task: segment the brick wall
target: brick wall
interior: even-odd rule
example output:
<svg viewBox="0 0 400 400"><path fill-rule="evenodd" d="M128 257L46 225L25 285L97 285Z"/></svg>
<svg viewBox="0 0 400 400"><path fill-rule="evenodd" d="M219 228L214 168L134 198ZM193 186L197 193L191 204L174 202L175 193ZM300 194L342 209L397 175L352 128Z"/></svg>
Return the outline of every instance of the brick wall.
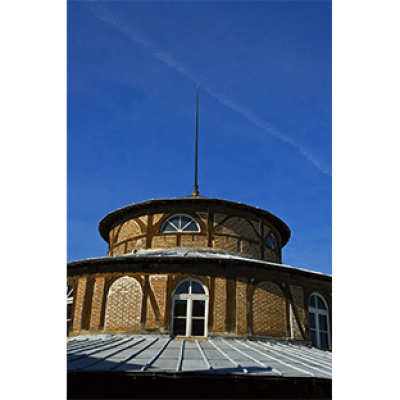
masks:
<svg viewBox="0 0 400 400"><path fill-rule="evenodd" d="M161 235L153 237L152 242L151 248L157 249L168 248L173 248L177 247L177 235L171 234L164 234L166 235Z"/></svg>
<svg viewBox="0 0 400 400"><path fill-rule="evenodd" d="M162 325L165 318L167 302L167 291L168 275L153 275L149 277L149 282L152 292L154 296L153 302L155 302L155 308L153 305L150 297L147 298L146 319L146 327L150 330L157 330ZM154 308L157 310L155 312Z"/></svg>
<svg viewBox="0 0 400 400"><path fill-rule="evenodd" d="M95 331L99 329L100 325L100 321L102 305L102 301L104 293L104 289L105 279L104 277L97 277L95 282L94 295L93 293L91 312L90 326L90 330L94 330Z"/></svg>
<svg viewBox="0 0 400 400"><path fill-rule="evenodd" d="M226 279L222 278L216 278L215 281L214 304L214 311L213 332L225 332L226 308L227 294L226 285Z"/></svg>
<svg viewBox="0 0 400 400"><path fill-rule="evenodd" d="M303 337L301 331L301 327L304 333L305 328L304 321L305 321L306 313L307 312L304 308L304 297L303 288L298 286L291 285L290 288L291 294L293 299L293 303L290 308L291 312L290 311L291 332L292 338L301 340ZM296 317L296 311L299 319L299 322Z"/></svg>
<svg viewBox="0 0 400 400"><path fill-rule="evenodd" d="M84 303L86 287L87 278L80 278L78 281L77 289L77 293L75 294L74 292L74 301L75 303L73 321L73 331L76 332L81 330L82 316L83 307Z"/></svg>
<svg viewBox="0 0 400 400"><path fill-rule="evenodd" d="M190 248L206 248L207 246L207 240L205 236L201 236L194 234L182 234L181 237L181 247Z"/></svg>
<svg viewBox="0 0 400 400"><path fill-rule="evenodd" d="M119 232L118 237L118 241L122 241L127 239L130 238L138 236L141 234L141 230L139 224L133 220L128 220L127 222L123 223Z"/></svg>
<svg viewBox="0 0 400 400"><path fill-rule="evenodd" d="M236 334L245 334L248 332L247 319L247 312L248 314L247 305L247 284L248 278L237 278L236 287Z"/></svg>
<svg viewBox="0 0 400 400"><path fill-rule="evenodd" d="M186 211L185 213L194 218L200 227L200 232L191 234L173 232L165 233L160 233L160 229L163 224L172 214L160 214L146 215L130 219L119 224L111 229L109 235L109 248L108 255L118 255L129 254L144 249L193 248L223 250L236 253L240 253L257 258L261 258L275 262L281 262L280 250L273 251L266 246L267 238L273 228L263 223L263 236L261 245L259 221L225 214L199 212L190 214ZM276 232L275 237L279 238Z"/></svg>
<svg viewBox="0 0 400 400"><path fill-rule="evenodd" d="M177 272L160 274L137 272L119 273L100 273L83 277L69 278L69 283L75 286L71 334L77 334L84 331L99 332L129 332L152 333L168 333L171 321L172 293L181 280L191 276L201 280L209 290L209 316L208 330L210 335L226 334L231 335L246 335L250 334L297 340L307 340L307 294L314 290L308 287L306 293L303 286L286 283L284 294L277 284L266 280L253 287L252 278L243 276L233 277L199 275ZM287 305L290 315L286 315Z"/></svg>
<svg viewBox="0 0 400 400"><path fill-rule="evenodd" d="M240 251L240 239L233 237L228 236L224 236L220 235L222 236L216 236L214 240L214 244L213 248L217 250L224 250L232 252L236 252L239 253Z"/></svg>
<svg viewBox="0 0 400 400"><path fill-rule="evenodd" d="M278 285L272 282L263 282L258 284L253 295L253 330L255 335L286 337L286 300L281 290Z"/></svg>
<svg viewBox="0 0 400 400"><path fill-rule="evenodd" d="M142 291L141 286L136 279L129 277L123 277L114 282L109 291L107 302L105 317L105 331L119 331L136 332L140 330L140 323L142 303Z"/></svg>

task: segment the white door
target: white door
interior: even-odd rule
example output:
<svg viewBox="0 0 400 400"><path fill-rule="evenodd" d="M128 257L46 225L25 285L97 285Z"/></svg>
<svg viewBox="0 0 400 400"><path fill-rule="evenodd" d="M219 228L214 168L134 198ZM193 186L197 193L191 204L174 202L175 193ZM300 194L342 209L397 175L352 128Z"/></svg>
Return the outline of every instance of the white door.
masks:
<svg viewBox="0 0 400 400"><path fill-rule="evenodd" d="M193 278L189 278L179 283L173 294L172 309L172 335L177 336L207 336L208 298L206 288L202 282Z"/></svg>

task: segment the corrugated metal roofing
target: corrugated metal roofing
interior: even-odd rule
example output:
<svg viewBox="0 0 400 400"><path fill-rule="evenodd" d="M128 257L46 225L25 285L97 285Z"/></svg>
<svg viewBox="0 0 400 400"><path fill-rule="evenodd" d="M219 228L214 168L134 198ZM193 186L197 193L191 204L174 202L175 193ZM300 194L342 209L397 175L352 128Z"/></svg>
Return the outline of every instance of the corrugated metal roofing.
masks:
<svg viewBox="0 0 400 400"><path fill-rule="evenodd" d="M67 343L67 368L68 372L108 371L117 372L177 374L194 373L281 377L299 377L332 379L332 353L303 345L290 343L267 340L224 338L188 339L157 335L106 335L80 336L69 339Z"/></svg>

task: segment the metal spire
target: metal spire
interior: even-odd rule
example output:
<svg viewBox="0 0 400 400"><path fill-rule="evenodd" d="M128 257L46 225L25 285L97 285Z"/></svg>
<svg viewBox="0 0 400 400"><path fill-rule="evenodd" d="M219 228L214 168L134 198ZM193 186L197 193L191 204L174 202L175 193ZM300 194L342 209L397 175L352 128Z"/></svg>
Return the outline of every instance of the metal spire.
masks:
<svg viewBox="0 0 400 400"><path fill-rule="evenodd" d="M196 101L196 134L195 155L195 183L193 192L193 196L199 196L198 175L198 142L199 122L199 85L197 86Z"/></svg>

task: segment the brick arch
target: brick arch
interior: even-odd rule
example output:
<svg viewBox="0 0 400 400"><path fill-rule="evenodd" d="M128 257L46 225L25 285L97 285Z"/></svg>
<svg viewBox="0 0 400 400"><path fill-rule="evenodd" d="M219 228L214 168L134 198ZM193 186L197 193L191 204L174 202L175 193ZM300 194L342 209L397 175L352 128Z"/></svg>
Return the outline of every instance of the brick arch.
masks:
<svg viewBox="0 0 400 400"><path fill-rule="evenodd" d="M129 238L137 236L141 234L141 228L139 224L134 220L130 220L126 221L122 226L119 232L118 237L118 242L121 241L125 240Z"/></svg>
<svg viewBox="0 0 400 400"><path fill-rule="evenodd" d="M105 314L105 323L104 327L105 331L121 331L119 330L134 332L139 331L140 327L143 294L141 286L139 282L134 278L125 276L116 280L109 289Z"/></svg>
<svg viewBox="0 0 400 400"><path fill-rule="evenodd" d="M258 235L254 227L250 222L243 218L237 217L230 217L221 223L222 227L219 234L227 234L236 236L246 238L250 240L258 241L259 239Z"/></svg>
<svg viewBox="0 0 400 400"><path fill-rule="evenodd" d="M277 284L269 281L259 283L254 290L253 295L252 320L253 324L253 331L254 335L282 337L286 337L286 300L282 291Z"/></svg>

